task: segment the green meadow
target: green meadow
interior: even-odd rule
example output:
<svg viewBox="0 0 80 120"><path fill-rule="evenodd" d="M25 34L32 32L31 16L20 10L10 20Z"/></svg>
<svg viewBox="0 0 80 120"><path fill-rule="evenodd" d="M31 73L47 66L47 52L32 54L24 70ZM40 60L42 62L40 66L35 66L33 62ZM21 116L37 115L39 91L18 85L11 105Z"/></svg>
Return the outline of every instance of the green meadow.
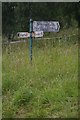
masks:
<svg viewBox="0 0 80 120"><path fill-rule="evenodd" d="M76 34L76 36L66 37L66 39L64 39L64 38L63 31L61 31L62 38L60 39L53 38L52 34L51 37L54 39L43 39L39 40L35 39L33 41L33 57L32 64L30 64L29 51L29 41L28 39L26 43L19 43L4 45L2 47L3 52L2 57L2 81L3 87L2 85L3 101L3 118L77 118L78 116L78 39ZM50 37L50 34L46 36ZM70 31L69 33L72 35Z"/></svg>

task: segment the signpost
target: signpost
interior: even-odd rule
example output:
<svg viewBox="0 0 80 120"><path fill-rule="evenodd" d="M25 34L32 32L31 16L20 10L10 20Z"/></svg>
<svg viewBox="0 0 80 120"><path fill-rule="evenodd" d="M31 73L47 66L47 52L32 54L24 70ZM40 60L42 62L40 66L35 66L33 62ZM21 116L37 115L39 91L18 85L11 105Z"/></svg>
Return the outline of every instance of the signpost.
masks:
<svg viewBox="0 0 80 120"><path fill-rule="evenodd" d="M38 38L39 37L43 37L43 33L46 32L59 32L60 26L59 22L57 21L33 21L30 16L30 23L29 28L29 32L18 32L17 34L18 38L28 38L29 36L30 40L30 62L32 65L32 45L33 37Z"/></svg>

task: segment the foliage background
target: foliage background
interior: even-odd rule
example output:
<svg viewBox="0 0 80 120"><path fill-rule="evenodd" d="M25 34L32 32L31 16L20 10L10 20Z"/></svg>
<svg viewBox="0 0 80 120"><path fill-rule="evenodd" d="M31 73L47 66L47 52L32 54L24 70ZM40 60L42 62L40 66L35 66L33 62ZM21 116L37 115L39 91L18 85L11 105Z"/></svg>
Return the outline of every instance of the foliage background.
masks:
<svg viewBox="0 0 80 120"><path fill-rule="evenodd" d="M41 20L45 21L43 20L52 21L50 20L55 21L59 21L60 23L61 28L66 28L75 27L79 25L78 22L79 24L79 15L80 11L79 7L79 3L72 2L68 3L64 2L58 3L60 2L40 2L40 3L38 2L34 3L36 2L31 3L27 2L4 2L6 3L2 3L2 16L3 14L2 19L3 23L2 28L2 33L7 36L10 34L16 34L16 32L21 31L29 31L29 23L30 13L34 21L35 20ZM30 12L31 11L33 12Z"/></svg>

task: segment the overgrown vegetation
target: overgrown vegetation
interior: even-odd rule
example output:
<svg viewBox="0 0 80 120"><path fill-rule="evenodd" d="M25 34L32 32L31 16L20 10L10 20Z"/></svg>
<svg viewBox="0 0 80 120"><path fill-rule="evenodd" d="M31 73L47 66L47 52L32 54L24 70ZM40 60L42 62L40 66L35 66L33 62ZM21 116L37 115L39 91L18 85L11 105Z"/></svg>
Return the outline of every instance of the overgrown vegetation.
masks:
<svg viewBox="0 0 80 120"><path fill-rule="evenodd" d="M40 40L34 40L33 43L33 59L32 66L29 62L29 40L25 43L19 43L7 45L5 47L3 44L3 62L2 66L3 70L3 118L15 118L13 117L20 118L28 118L26 117L33 118L38 117L43 118L41 117L56 118L60 118L58 117L65 118L74 118L78 117L78 77L77 79L78 73L78 44L77 40L78 40L77 36L71 36L70 38L64 39L64 36L62 39Z"/></svg>
<svg viewBox="0 0 80 120"><path fill-rule="evenodd" d="M2 3L2 30L3 38L2 43L3 41L2 52L2 82L3 106L2 113L3 118L39 118L77 118L78 116L78 29L76 28L80 27L80 16L79 18L80 10L79 3L55 3L57 2L51 3L27 3L21 2L23 3L15 2L5 2L7 3ZM17 32L21 31L29 31L29 19L31 14L30 9L32 9L32 18L33 20L52 21L59 21L60 23L60 31L57 33L45 33L44 37L46 37L46 39L42 38L43 39L33 39L33 56L32 65L30 64L29 51L29 41L27 38L25 43L18 43L12 44L7 40L17 40L15 36ZM11 38L9 37L13 38L15 39L9 39Z"/></svg>

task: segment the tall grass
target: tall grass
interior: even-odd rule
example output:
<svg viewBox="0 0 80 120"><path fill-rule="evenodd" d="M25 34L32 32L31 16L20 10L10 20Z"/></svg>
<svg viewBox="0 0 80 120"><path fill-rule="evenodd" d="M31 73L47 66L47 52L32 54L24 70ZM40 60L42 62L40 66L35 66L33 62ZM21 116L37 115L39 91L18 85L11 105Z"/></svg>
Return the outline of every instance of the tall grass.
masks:
<svg viewBox="0 0 80 120"><path fill-rule="evenodd" d="M70 41L66 41L63 39L59 41L54 39L55 40L44 40L38 41L34 40L33 45L33 58L32 65L30 64L29 59L29 41L25 43L13 44L12 44L8 46L3 46L3 98L3 118L15 118L13 117L20 118L24 118L31 117L29 118L37 117L41 117L56 118L60 117L64 118L71 117L78 117L78 65L78 48L76 40L74 40L78 38L74 37L76 38L70 38Z"/></svg>

